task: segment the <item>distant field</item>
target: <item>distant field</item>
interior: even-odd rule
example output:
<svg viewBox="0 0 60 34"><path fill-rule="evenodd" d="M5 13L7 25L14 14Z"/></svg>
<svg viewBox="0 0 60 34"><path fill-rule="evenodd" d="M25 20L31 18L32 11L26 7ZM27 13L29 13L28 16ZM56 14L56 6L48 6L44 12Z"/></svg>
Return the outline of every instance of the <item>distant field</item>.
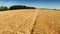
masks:
<svg viewBox="0 0 60 34"><path fill-rule="evenodd" d="M46 10L32 9L26 9L22 10L16 10L4 11L0 12L0 34L60 34L60 11L54 10Z"/></svg>

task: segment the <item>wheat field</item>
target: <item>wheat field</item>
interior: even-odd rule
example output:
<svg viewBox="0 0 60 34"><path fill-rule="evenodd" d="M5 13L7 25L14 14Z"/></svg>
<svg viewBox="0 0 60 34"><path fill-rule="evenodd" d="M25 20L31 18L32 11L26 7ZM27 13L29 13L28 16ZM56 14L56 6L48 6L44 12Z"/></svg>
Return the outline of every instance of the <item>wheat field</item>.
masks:
<svg viewBox="0 0 60 34"><path fill-rule="evenodd" d="M46 10L32 9L26 9L22 10L14 10L4 11L0 12L0 34L60 34L60 11L56 10Z"/></svg>
<svg viewBox="0 0 60 34"><path fill-rule="evenodd" d="M36 23L36 25L35 26L32 34L60 34L60 11L52 10L40 10L35 21Z"/></svg>

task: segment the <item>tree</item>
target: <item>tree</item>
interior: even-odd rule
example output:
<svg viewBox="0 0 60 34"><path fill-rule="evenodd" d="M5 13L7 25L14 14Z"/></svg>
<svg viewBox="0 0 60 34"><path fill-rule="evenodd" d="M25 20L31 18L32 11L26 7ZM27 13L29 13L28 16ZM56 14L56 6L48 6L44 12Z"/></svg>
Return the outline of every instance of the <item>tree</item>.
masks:
<svg viewBox="0 0 60 34"><path fill-rule="evenodd" d="M0 11L8 10L8 8L4 6L0 6Z"/></svg>
<svg viewBox="0 0 60 34"><path fill-rule="evenodd" d="M11 10L22 9L35 9L35 7L29 7L21 5L14 5L9 8Z"/></svg>
<svg viewBox="0 0 60 34"><path fill-rule="evenodd" d="M17 5L13 5L15 6L11 6L9 9L11 10L16 9L23 9L27 6Z"/></svg>

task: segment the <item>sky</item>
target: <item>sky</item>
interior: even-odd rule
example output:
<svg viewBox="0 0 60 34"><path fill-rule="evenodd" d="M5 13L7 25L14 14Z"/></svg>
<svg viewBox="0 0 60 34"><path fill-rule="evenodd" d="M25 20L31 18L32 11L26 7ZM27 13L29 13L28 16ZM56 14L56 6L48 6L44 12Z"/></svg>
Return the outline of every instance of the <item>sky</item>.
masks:
<svg viewBox="0 0 60 34"><path fill-rule="evenodd" d="M0 6L8 6L9 7L13 5L22 5L34 7L39 8L43 8L56 9L60 9L60 0L0 0Z"/></svg>

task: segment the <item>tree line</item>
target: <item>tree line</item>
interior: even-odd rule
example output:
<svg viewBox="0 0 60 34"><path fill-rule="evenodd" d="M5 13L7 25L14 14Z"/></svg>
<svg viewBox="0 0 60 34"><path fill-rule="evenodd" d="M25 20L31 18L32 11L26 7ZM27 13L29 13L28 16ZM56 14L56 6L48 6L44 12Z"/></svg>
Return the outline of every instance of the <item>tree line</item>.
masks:
<svg viewBox="0 0 60 34"><path fill-rule="evenodd" d="M20 5L14 5L8 8L7 6L0 6L0 11L11 10L23 9L37 9L35 7L31 7Z"/></svg>

